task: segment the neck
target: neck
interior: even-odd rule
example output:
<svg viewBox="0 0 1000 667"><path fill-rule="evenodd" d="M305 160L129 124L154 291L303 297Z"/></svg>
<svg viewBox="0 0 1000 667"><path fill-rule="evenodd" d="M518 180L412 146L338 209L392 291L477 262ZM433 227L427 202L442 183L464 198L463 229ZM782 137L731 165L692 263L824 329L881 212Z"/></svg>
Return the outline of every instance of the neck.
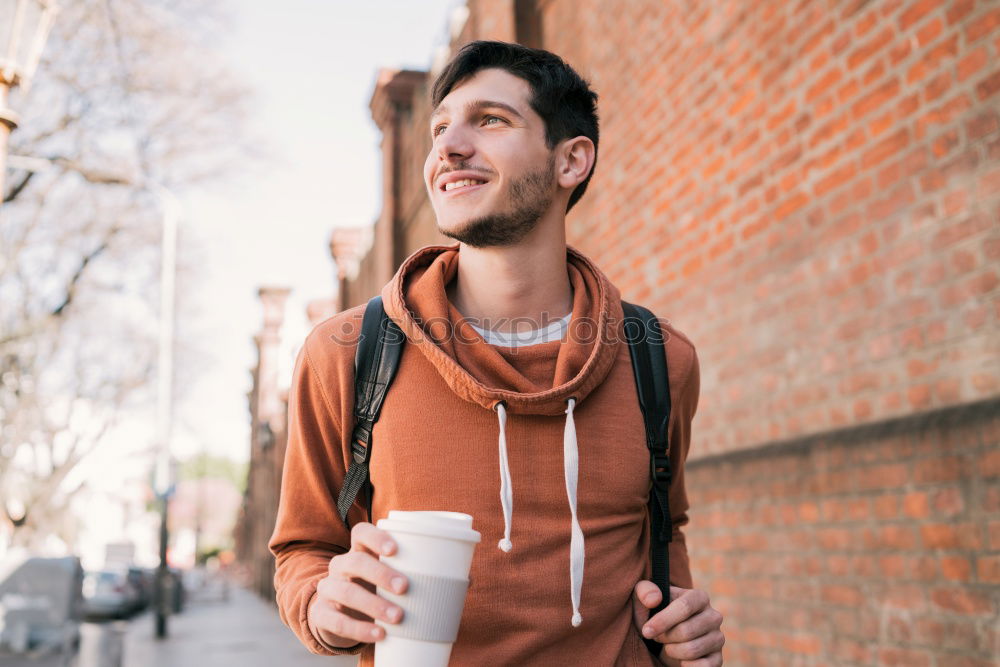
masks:
<svg viewBox="0 0 1000 667"><path fill-rule="evenodd" d="M513 246L476 248L461 244L460 257L456 278L449 286L449 299L463 316L497 331L512 333L520 330L535 329L572 312L572 292L567 271L564 216L558 216L560 220L542 220L523 241Z"/></svg>

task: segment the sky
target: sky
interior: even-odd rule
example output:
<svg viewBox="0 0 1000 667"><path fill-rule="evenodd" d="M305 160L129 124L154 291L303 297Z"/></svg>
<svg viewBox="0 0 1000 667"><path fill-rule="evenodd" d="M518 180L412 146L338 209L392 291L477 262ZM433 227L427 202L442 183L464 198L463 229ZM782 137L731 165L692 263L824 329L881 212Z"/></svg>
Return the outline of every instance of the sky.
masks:
<svg viewBox="0 0 1000 667"><path fill-rule="evenodd" d="M461 0L287 0L282 3L240 0L232 35L222 43L223 55L254 95L251 132L264 138L265 158L230 185L185 199L184 225L206 260L198 275L204 280L194 297L200 351L210 360L178 406L173 453L182 458L199 449L244 460L250 455L247 394L256 354L252 339L262 324L257 290L261 285L292 288L286 313L284 375L289 376L295 349L309 330L304 307L312 299L333 297L335 270L327 245L333 227L371 225L380 212L380 136L367 108L378 70L383 66L429 70L436 48L447 43L449 16Z"/></svg>

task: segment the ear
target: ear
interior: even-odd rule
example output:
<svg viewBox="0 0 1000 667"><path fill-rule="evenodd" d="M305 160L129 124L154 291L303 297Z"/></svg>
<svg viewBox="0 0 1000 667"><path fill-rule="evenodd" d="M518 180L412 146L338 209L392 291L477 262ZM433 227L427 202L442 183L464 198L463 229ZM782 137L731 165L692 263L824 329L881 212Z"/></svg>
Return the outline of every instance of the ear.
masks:
<svg viewBox="0 0 1000 667"><path fill-rule="evenodd" d="M557 148L557 179L560 187L572 190L589 176L595 162L595 148L593 142L584 135L562 141Z"/></svg>

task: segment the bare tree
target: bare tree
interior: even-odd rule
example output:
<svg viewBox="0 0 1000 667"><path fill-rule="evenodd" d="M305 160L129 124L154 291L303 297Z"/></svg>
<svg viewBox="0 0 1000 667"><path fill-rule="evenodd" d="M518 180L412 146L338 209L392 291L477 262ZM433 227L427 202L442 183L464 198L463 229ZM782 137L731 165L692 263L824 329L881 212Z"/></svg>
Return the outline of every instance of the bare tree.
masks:
<svg viewBox="0 0 1000 667"><path fill-rule="evenodd" d="M23 122L12 138L11 153L43 160L49 169L16 172L10 177L0 217L0 506L16 493L29 512L18 532L20 541L31 542L47 530L59 530L74 489L67 484L69 474L127 411L148 405L158 306L155 285L159 270L160 204L152 191L155 183L180 193L219 180L253 156L243 129L247 96L212 50L226 18L222 8L208 0L73 0L59 15L32 88L14 100Z"/></svg>

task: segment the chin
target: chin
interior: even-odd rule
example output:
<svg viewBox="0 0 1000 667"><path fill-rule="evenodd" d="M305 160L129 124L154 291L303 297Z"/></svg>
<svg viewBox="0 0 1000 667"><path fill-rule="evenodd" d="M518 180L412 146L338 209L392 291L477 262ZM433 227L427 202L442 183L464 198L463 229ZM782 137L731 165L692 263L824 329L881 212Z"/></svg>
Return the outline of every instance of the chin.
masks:
<svg viewBox="0 0 1000 667"><path fill-rule="evenodd" d="M440 232L449 235L452 233L459 233L469 228L475 220L482 217L482 213L477 206L474 210L455 211L453 207L445 207L453 210L435 211L437 226Z"/></svg>
<svg viewBox="0 0 1000 667"><path fill-rule="evenodd" d="M437 225L439 232L450 238L461 237L464 231L469 228L474 216L467 216L457 220L453 218L449 220L443 221L439 219Z"/></svg>

